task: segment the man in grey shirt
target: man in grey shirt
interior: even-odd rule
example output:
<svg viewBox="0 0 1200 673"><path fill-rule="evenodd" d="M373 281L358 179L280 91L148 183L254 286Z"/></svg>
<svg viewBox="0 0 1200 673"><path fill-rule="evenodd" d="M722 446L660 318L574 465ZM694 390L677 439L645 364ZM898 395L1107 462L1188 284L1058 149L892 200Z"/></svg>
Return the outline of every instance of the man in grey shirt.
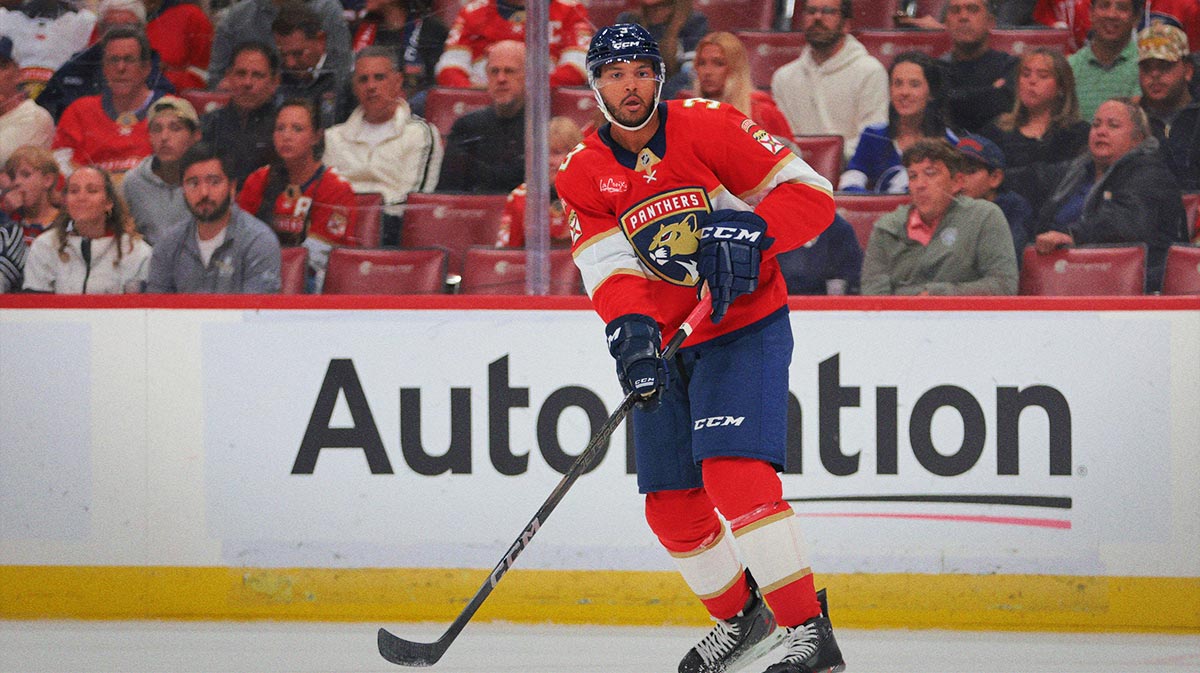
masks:
<svg viewBox="0 0 1200 673"><path fill-rule="evenodd" d="M194 108L187 100L167 94L151 104L147 116L150 142L153 153L124 175L121 187L137 229L151 246L157 245L163 231L188 219L190 214L183 197L181 182L181 160L184 153L201 139L199 119Z"/></svg>
<svg viewBox="0 0 1200 673"><path fill-rule="evenodd" d="M197 143L185 153L182 160L182 180L185 202L193 218L164 232L154 247L146 289L147 293L279 293L281 258L277 235L265 224L233 204L234 186L227 160L205 143Z"/></svg>

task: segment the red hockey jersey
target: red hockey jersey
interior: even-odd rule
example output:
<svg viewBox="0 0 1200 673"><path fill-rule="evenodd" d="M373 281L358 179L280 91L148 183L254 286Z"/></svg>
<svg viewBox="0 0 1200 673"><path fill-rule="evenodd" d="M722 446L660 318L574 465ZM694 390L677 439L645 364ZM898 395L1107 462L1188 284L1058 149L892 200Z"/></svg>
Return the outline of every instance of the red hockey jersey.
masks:
<svg viewBox="0 0 1200 673"><path fill-rule="evenodd" d="M70 162L77 166L97 165L112 173L123 173L133 168L143 159L152 153L144 111L122 114L113 119L105 109L100 95L79 98L68 106L59 121L51 148L58 156L59 150L70 151Z"/></svg>
<svg viewBox="0 0 1200 673"><path fill-rule="evenodd" d="M527 195L526 183L522 183L508 194L495 244L499 248L525 248L525 237L524 230ZM566 216L560 199L554 199L549 205L549 235L552 243L559 243L569 240L570 236L566 224Z"/></svg>
<svg viewBox="0 0 1200 673"><path fill-rule="evenodd" d="M461 9L452 24L443 54L436 66L437 85L462 88L485 85L486 50L492 44L505 40L524 42L524 12L518 12L507 18L501 15L494 0L475 0ZM551 0L549 8L549 46L552 69L550 82L552 86L579 86L585 83L585 56L592 32L585 7L574 0Z"/></svg>
<svg viewBox="0 0 1200 673"><path fill-rule="evenodd" d="M697 302L698 214L720 209L753 210L768 223L767 234L776 240L763 254L758 290L735 301L720 324L704 321L690 339L693 344L748 326L781 308L787 302L786 286L774 255L800 246L823 231L834 219L834 204L829 181L733 107L702 99L672 100L658 106L661 124L647 146L635 155L611 141L607 125L586 138L562 163L555 183L566 208L574 258L596 310L606 322L627 313L651 315L663 329L665 342Z"/></svg>
<svg viewBox="0 0 1200 673"><path fill-rule="evenodd" d="M355 198L350 184L327 167L320 176L313 180L300 192L285 191L276 198L273 221L267 222L280 238L281 245L288 246L300 245L305 239L310 237L330 245L341 246L353 244L356 220ZM238 206L255 216L261 206L270 167L264 166L248 176L242 190L238 195Z"/></svg>

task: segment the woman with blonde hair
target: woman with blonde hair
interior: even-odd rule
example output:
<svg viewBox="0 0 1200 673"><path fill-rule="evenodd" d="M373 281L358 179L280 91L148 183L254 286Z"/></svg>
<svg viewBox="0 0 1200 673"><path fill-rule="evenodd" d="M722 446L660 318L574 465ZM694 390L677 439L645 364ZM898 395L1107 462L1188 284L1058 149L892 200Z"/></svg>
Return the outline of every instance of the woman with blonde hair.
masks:
<svg viewBox="0 0 1200 673"><path fill-rule="evenodd" d="M9 187L0 206L17 219L24 229L25 244L30 245L37 236L49 228L60 212L55 196L60 176L59 167L49 149L33 145L23 145L12 152L4 166L4 172L9 181Z"/></svg>
<svg viewBox="0 0 1200 673"><path fill-rule="evenodd" d="M1059 164L1072 160L1086 150L1090 125L1080 117L1074 74L1066 58L1058 50L1042 47L1026 52L1020 59L1017 69L1017 92L1013 110L997 118L994 124L982 130L981 134L993 140L1003 152L1006 164L1004 187L1023 195L1036 211L1060 176Z"/></svg>
<svg viewBox="0 0 1200 673"><path fill-rule="evenodd" d="M768 93L754 89L751 80L749 64L745 48L741 40L731 33L722 31L708 34L698 42L694 64L696 76L696 88L700 97L718 101L731 105L757 123L770 134L789 141L792 137L792 129L784 116Z"/></svg>
<svg viewBox="0 0 1200 673"><path fill-rule="evenodd" d="M24 289L30 291L63 294L116 294L142 292L148 273L151 248L136 232L133 221L108 172L95 166L77 168L67 181L64 210L58 214L49 230L38 236L31 247L25 268Z"/></svg>

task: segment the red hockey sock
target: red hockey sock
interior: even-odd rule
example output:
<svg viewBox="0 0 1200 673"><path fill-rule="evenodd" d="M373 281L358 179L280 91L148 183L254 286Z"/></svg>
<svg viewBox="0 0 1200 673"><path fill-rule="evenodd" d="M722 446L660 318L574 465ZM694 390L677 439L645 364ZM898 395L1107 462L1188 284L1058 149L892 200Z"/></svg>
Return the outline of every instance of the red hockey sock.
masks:
<svg viewBox="0 0 1200 673"><path fill-rule="evenodd" d="M766 462L745 458L716 458L705 460L702 465L705 489L709 497L730 524L744 558L780 624L794 627L820 613L806 547L796 518L789 504L782 499L782 487L774 468Z"/></svg>
<svg viewBox="0 0 1200 673"><path fill-rule="evenodd" d="M728 619L742 610L750 595L750 591L732 541L715 512L712 503L702 489L651 492L646 498L646 519L652 530L673 558L685 580L712 616L718 619Z"/></svg>

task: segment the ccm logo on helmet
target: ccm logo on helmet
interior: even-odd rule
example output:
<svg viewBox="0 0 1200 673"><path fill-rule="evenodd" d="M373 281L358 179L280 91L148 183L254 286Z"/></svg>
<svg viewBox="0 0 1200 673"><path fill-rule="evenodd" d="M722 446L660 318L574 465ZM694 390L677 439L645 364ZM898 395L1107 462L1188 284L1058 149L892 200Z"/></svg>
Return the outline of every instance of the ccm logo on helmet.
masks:
<svg viewBox="0 0 1200 673"><path fill-rule="evenodd" d="M740 426L745 419L744 417L718 416L700 419L694 421L694 430L698 430L706 428L733 426Z"/></svg>
<svg viewBox="0 0 1200 673"><path fill-rule="evenodd" d="M706 239L729 240L742 240L750 242L758 242L762 232L758 231L751 231L738 227L728 227L716 225L705 227L701 230L701 238Z"/></svg>

